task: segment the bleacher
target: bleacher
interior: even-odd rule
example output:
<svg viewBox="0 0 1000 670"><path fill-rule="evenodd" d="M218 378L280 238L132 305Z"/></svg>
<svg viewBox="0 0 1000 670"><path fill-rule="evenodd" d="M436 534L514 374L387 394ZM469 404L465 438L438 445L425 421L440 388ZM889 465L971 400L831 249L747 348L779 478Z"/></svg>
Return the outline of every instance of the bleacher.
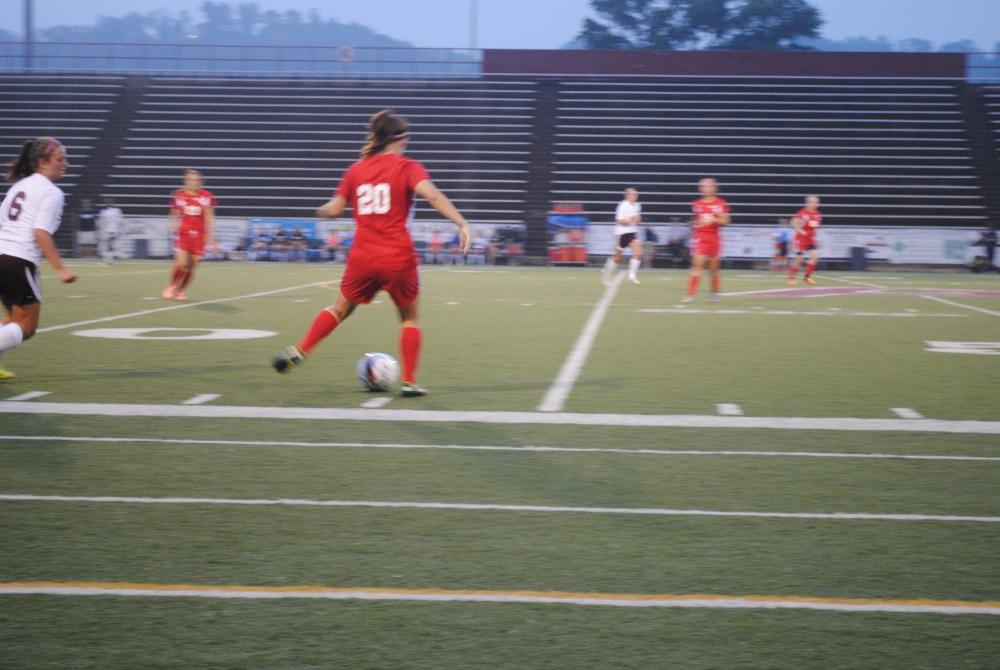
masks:
<svg viewBox="0 0 1000 670"><path fill-rule="evenodd" d="M60 185L67 194L67 201L71 200L85 168L96 153L105 129L111 118L124 81L122 77L105 76L101 77L0 75L0 90L2 97L0 112L0 155L5 156L4 163L14 157L25 139L46 135L56 136L65 143L71 165ZM83 197L93 197L93 193Z"/></svg>
<svg viewBox="0 0 1000 670"><path fill-rule="evenodd" d="M584 202L589 211L611 214L624 186L639 188L648 218L680 217L686 220L699 176L716 176L734 209L734 222L768 224L794 213L805 194L820 194L829 224L981 225L986 217L953 84L929 82L648 78L628 80L583 79L561 82L552 191L554 199Z"/></svg>
<svg viewBox="0 0 1000 670"><path fill-rule="evenodd" d="M534 111L534 85L529 82L499 82L479 80L406 81L156 78L149 81L106 184L106 190L131 214L163 214L170 191L178 186L183 168L193 167L204 171L207 185L219 197L219 215L246 217L307 217L330 196L342 171L358 157L371 112L388 106L409 117L413 125L412 152L469 217L482 222L523 223L528 149ZM418 206L418 217L430 210L424 203Z"/></svg>
<svg viewBox="0 0 1000 670"><path fill-rule="evenodd" d="M984 86L982 89L987 108L987 113L991 122L995 144L998 156L998 160L1000 160L1000 86ZM1000 185L995 186L1000 190Z"/></svg>

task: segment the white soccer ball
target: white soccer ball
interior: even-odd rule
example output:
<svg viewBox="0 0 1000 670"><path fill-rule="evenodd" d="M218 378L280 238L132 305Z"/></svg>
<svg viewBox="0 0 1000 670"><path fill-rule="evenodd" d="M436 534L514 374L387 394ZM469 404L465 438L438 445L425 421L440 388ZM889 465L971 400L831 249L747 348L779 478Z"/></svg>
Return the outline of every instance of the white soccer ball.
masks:
<svg viewBox="0 0 1000 670"><path fill-rule="evenodd" d="M377 392L388 391L399 382L400 374L400 368L396 359L386 353L367 353L359 359L357 366L357 374L364 387L369 391Z"/></svg>

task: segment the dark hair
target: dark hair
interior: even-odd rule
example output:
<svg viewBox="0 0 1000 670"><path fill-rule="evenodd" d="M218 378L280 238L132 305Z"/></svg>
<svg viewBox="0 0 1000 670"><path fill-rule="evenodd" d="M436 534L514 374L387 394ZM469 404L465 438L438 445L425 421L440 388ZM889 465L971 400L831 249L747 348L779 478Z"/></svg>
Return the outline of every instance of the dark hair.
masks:
<svg viewBox="0 0 1000 670"><path fill-rule="evenodd" d="M382 152L390 143L408 138L410 125L406 118L396 114L391 109L385 109L374 114L369 121L369 130L366 145L362 148L361 155L366 158Z"/></svg>
<svg viewBox="0 0 1000 670"><path fill-rule="evenodd" d="M10 183L29 176L36 172L41 161L50 159L55 152L63 146L61 142L53 137L40 137L35 140L26 140L22 145L18 155L10 164L6 178Z"/></svg>

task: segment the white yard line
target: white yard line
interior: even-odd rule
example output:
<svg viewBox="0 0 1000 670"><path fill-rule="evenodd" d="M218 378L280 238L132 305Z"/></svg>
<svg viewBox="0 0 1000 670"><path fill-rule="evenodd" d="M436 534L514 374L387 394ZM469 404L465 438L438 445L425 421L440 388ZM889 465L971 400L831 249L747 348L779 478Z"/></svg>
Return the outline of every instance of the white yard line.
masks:
<svg viewBox="0 0 1000 670"><path fill-rule="evenodd" d="M0 595L41 595L71 597L153 597L237 600L300 600L497 603L650 608L717 609L796 609L864 613L1000 615L1000 602L951 600L738 595L687 594L580 593L553 591L435 589L298 586L195 585L98 582L0 582Z"/></svg>
<svg viewBox="0 0 1000 670"><path fill-rule="evenodd" d="M373 398L362 403L361 407L368 409L377 409L383 407L391 402L393 398L390 396L381 396Z"/></svg>
<svg viewBox="0 0 1000 670"><path fill-rule="evenodd" d="M922 295L921 297L926 299L935 301L940 303L971 310L993 316L1000 317L1000 312L995 311L977 306L969 305L938 297L929 295Z"/></svg>
<svg viewBox="0 0 1000 670"><path fill-rule="evenodd" d="M484 452L505 452L527 454L543 453L647 455L673 457L821 458L840 459L981 462L1000 462L1000 457L957 455L899 454L872 452L743 451L739 450L678 450L643 448L600 448L545 446L470 445L339 442L265 441L245 440L215 440L172 438L0 435L0 441L32 443L62 442L86 444L118 444L130 447L141 445L209 446L261 448L281 447L315 449L434 450Z"/></svg>
<svg viewBox="0 0 1000 670"><path fill-rule="evenodd" d="M956 420L927 420L917 421L897 419L811 417L725 417L713 415L592 414L559 412L465 411L339 408L273 407L211 405L186 406L178 405L78 403L14 402L0 400L0 413L133 417L229 418L254 419L412 422L419 423L473 423L541 425L583 425L635 427L674 427L720 429L761 429L912 432L931 432L973 434L1000 434L1000 421Z"/></svg>
<svg viewBox="0 0 1000 670"><path fill-rule="evenodd" d="M860 312L836 310L816 311L805 311L766 309L732 309L728 308L714 309L705 309L685 307L675 308L646 308L636 309L637 313L661 314L744 315L767 316L806 316L831 317L879 317L902 318L966 318L965 314L948 313L896 312Z"/></svg>
<svg viewBox="0 0 1000 670"><path fill-rule="evenodd" d="M648 455L674 457L682 456L697 457L805 458L979 462L1000 462L1000 457L956 455L896 454L873 452L743 451L739 450L678 450L643 448L602 448L537 446L373 443L347 442L258 441L252 440L216 440L169 438L66 436L0 435L0 441L17 442L65 442L87 444L158 445L196 446L282 447L316 449L436 450L459 451L509 452L529 454L543 453Z"/></svg>
<svg viewBox="0 0 1000 670"><path fill-rule="evenodd" d="M183 405L200 405L214 400L220 397L220 394L200 394L182 402Z"/></svg>
<svg viewBox="0 0 1000 670"><path fill-rule="evenodd" d="M558 412L562 410L581 372L605 317L625 276L622 272L607 287L592 312L557 377L544 396L538 408L542 412Z"/></svg>
<svg viewBox="0 0 1000 670"><path fill-rule="evenodd" d="M721 403L716 405L718 414L724 416L741 416L744 414L740 405L728 403Z"/></svg>
<svg viewBox="0 0 1000 670"><path fill-rule="evenodd" d="M254 499L191 497L91 496L0 494L0 501L15 502L91 503L102 504L179 505L294 507L402 509L496 512L568 514L665 516L674 517L747 518L806 519L812 520L1000 523L1000 516L937 515L897 513L849 513L732 511L693 509L661 508L599 507L481 503L462 503L411 501L333 500L281 498L275 499Z"/></svg>
<svg viewBox="0 0 1000 670"><path fill-rule="evenodd" d="M45 333L99 323L144 316L152 314L196 307L203 305L224 303L269 296L292 291L305 289L323 285L339 283L339 280L328 280L278 289L209 300L176 304L168 306L103 317L70 323L56 325L38 329L37 333Z"/></svg>
<svg viewBox="0 0 1000 670"><path fill-rule="evenodd" d="M890 410L902 419L917 420L923 420L925 417L915 410L911 408L907 408L897 407Z"/></svg>
<svg viewBox="0 0 1000 670"><path fill-rule="evenodd" d="M849 279L832 276L830 274L824 273L822 276L824 280L828 280L832 281L861 286L878 289L888 289L888 287L882 284L878 284L870 282L860 281L853 279Z"/></svg>
<svg viewBox="0 0 1000 670"><path fill-rule="evenodd" d="M16 402L32 400L38 398L51 394L47 391L31 391L15 396L6 399L7 401Z"/></svg>

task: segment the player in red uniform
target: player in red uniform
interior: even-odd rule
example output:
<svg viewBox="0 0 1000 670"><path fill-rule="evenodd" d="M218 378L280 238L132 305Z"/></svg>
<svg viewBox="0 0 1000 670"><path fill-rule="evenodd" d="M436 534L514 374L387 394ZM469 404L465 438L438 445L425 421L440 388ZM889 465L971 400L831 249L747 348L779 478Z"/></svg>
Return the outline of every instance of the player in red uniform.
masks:
<svg viewBox="0 0 1000 670"><path fill-rule="evenodd" d="M711 272L711 300L716 301L720 292L721 234L721 227L729 224L731 220L729 204L717 195L718 187L716 180L711 177L700 180L698 187L702 197L692 202L692 233L693 255L687 295L682 302L691 302L695 299L702 273L707 261Z"/></svg>
<svg viewBox="0 0 1000 670"><path fill-rule="evenodd" d="M198 170L189 169L184 172L184 187L173 193L170 214L175 241L175 259L170 282L163 292L162 297L166 299L186 300L185 289L190 283L197 264L204 255L205 246L214 244L213 229L216 200L211 192L204 189L202 175Z"/></svg>
<svg viewBox="0 0 1000 670"><path fill-rule="evenodd" d="M805 206L797 212L792 221L795 231L795 257L789 267L788 282L791 286L795 284L797 275L804 256L809 253L809 259L807 263L803 280L807 284L816 284L812 276L819 259L817 239L817 234L822 224L822 215L819 209L820 203L819 197L812 195L805 198Z"/></svg>
<svg viewBox="0 0 1000 670"><path fill-rule="evenodd" d="M418 303L420 288L418 258L408 227L413 212L415 195L420 195L443 216L459 227L460 249L463 254L468 252L471 242L469 224L446 196L437 189L423 165L405 156L410 136L408 120L384 109L371 117L367 144L362 151L362 158L346 171L333 198L317 210L318 216L333 218L340 216L349 204L353 209L357 227L336 303L320 312L298 345L289 347L275 356L272 365L279 372L284 372L301 363L322 339L328 336L361 304L369 304L380 291L387 291L397 307L401 322L400 346L402 359L401 392L402 397L424 396L427 392L415 383L422 338L418 323Z"/></svg>

